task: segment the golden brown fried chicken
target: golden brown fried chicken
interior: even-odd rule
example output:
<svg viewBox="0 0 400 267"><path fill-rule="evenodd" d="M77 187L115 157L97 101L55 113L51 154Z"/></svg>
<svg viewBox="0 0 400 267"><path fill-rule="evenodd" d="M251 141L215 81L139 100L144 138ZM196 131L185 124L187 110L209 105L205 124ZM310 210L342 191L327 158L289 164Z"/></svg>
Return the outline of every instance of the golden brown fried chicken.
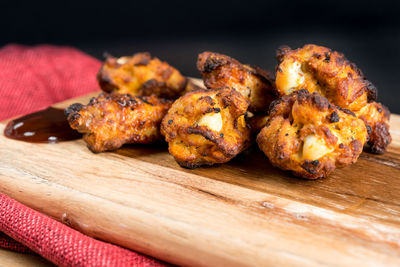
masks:
<svg viewBox="0 0 400 267"><path fill-rule="evenodd" d="M239 93L235 90L230 88L221 88L223 89L200 90L189 92L177 100L174 103L163 120L161 127L161 131L169 145L169 151L181 167L194 168L204 165L211 165L215 163L225 163L241 152L248 146L250 137L250 130L247 126L245 120L245 116L248 106L248 101Z"/></svg>
<svg viewBox="0 0 400 267"><path fill-rule="evenodd" d="M270 73L261 69L260 68L242 64L236 60L228 56L211 52L204 52L198 55L197 68L201 72L206 88L213 89L227 87L233 88L240 92L244 97L250 101L249 111L253 112L264 111L268 110L269 104L276 98L273 85L273 79Z"/></svg>
<svg viewBox="0 0 400 267"><path fill-rule="evenodd" d="M174 99L178 98L185 89L194 85L176 69L171 66L168 63L160 61L157 57L152 58L149 53L137 53L132 56L128 56L117 58L109 56L104 63L97 75L98 82L103 91L108 92L116 91L119 93L128 93L134 96L144 96L155 95L163 98Z"/></svg>
<svg viewBox="0 0 400 267"><path fill-rule="evenodd" d="M172 103L172 101L160 99L154 96L133 97L128 94L123 94L113 93L111 94L103 93L96 97L91 99L89 104L85 106L81 104L73 104L65 110L70 126L79 132L84 134L83 138L92 152L100 152L114 150L119 148L124 144L132 144L136 143L145 144L154 142L162 139L160 132L160 124Z"/></svg>
<svg viewBox="0 0 400 267"><path fill-rule="evenodd" d="M367 139L367 130L363 121L355 116L351 111L333 106L328 100L317 93L309 94L306 89L294 92L275 101L271 106L268 122L257 137L257 141L260 148L266 155L273 165L285 170L289 170L298 176L310 179L326 177L337 167L342 167L356 162Z"/></svg>
<svg viewBox="0 0 400 267"><path fill-rule="evenodd" d="M379 103L375 102L371 102L364 107L360 110L356 112L356 115L365 122L366 125L369 132L369 138L368 143L370 151L377 154L381 154L385 152L387 147L392 140L391 136L389 132L389 126L390 112L387 107Z"/></svg>
<svg viewBox="0 0 400 267"><path fill-rule="evenodd" d="M282 47L278 49L277 56L279 63L277 67L276 80L276 89L279 95L285 95L297 90L303 89L307 89L310 93L317 92L328 99L331 103L342 108L346 108L359 115L363 114L363 121L368 120L368 124L372 129L369 139L369 144L372 152L377 153L383 153L390 142L391 138L389 131L389 121L390 113L386 108L383 116L375 116L374 110L376 105L375 101L377 97L377 89L363 75L361 71L357 68L355 64L348 61L343 54L336 52L324 47L313 45L306 45L302 48L292 50L288 47Z"/></svg>
<svg viewBox="0 0 400 267"><path fill-rule="evenodd" d="M298 49L293 50L285 46L278 49L277 56L279 62L276 75L276 88L279 95L286 95L296 90L307 89L310 93L317 92L328 99L331 103L340 107L348 109L354 112L359 110L367 104L369 100L375 100L377 95L377 90L363 75L361 71L357 68L355 64L349 62L342 54L324 47L310 44Z"/></svg>

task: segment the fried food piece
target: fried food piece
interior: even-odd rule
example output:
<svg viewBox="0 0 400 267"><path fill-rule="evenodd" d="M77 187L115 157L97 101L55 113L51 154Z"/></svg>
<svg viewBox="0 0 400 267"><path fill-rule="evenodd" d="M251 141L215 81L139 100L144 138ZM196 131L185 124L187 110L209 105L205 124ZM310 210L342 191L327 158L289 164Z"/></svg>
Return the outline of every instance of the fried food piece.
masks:
<svg viewBox="0 0 400 267"><path fill-rule="evenodd" d="M245 116L248 106L248 101L239 93L235 90L230 88L221 88L223 89L200 90L189 92L174 102L168 113L163 119L161 127L161 133L165 136L166 140L169 144L169 151L180 166L188 168L195 168L204 165L211 165L215 163L224 163L230 160L245 149L248 145L250 140L250 130L247 126L245 120Z"/></svg>
<svg viewBox="0 0 400 267"><path fill-rule="evenodd" d="M103 93L96 97L92 98L87 106L78 103L70 105L65 111L69 123L72 128L83 134L83 138L91 151L96 153L106 151L115 150L119 148L124 144L148 144L162 139L160 132L160 125L163 118L172 104L172 101L160 99L154 96L133 97L127 94L110 93L112 94Z"/></svg>
<svg viewBox="0 0 400 267"><path fill-rule="evenodd" d="M279 64L277 68L276 79L276 89L279 95L285 95L297 90L303 89L307 89L310 93L317 92L328 99L331 103L342 108L348 109L354 112L358 111L370 101L376 100L377 94L377 90L372 83L368 81L354 63L349 62L342 54L324 47L310 44L298 49L292 50L286 46L279 48L277 52L277 57Z"/></svg>
<svg viewBox="0 0 400 267"><path fill-rule="evenodd" d="M171 66L168 63L160 61L157 57L152 58L149 53L137 53L132 56L126 56L118 58L110 56L107 58L97 75L97 79L102 90L106 92L116 91L123 94L128 93L134 96L144 96L155 95L159 97L170 99L174 99L178 98L188 85L190 87L194 85L176 69Z"/></svg>
<svg viewBox="0 0 400 267"><path fill-rule="evenodd" d="M377 154L383 154L386 150L387 146L391 143L392 139L389 130L390 110L389 112L388 108L380 103L375 102L371 102L364 107L355 114L364 121L366 125L369 132L369 138L368 143L370 151Z"/></svg>
<svg viewBox="0 0 400 267"><path fill-rule="evenodd" d="M206 88L213 89L227 87L233 88L240 92L250 103L249 109L251 112L266 111L271 103L276 97L272 75L268 72L257 67L250 67L252 66L242 64L236 60L228 56L211 52L204 52L198 55L197 68L201 72Z"/></svg>
<svg viewBox="0 0 400 267"><path fill-rule="evenodd" d="M367 139L367 129L363 121L355 116L351 111L333 106L328 100L317 93L309 94L307 90L302 89L275 101L271 106L268 122L257 137L257 142L260 148L274 165L284 170L291 170L296 176L311 179L326 177L338 167L342 167L356 162Z"/></svg>
<svg viewBox="0 0 400 267"><path fill-rule="evenodd" d="M374 102L377 97L377 90L372 83L368 81L354 63L349 62L342 54L323 47L310 44L298 49L293 50L285 46L278 49L277 56L279 63L276 76L276 89L279 95L284 95L300 89L307 89L310 93L317 92L328 99L332 103L337 106L351 110L366 122L371 128L369 140L370 151L374 153L383 153L391 141L389 129L389 121L390 113L387 108L380 110L386 110L383 114L378 116L375 111L380 104Z"/></svg>

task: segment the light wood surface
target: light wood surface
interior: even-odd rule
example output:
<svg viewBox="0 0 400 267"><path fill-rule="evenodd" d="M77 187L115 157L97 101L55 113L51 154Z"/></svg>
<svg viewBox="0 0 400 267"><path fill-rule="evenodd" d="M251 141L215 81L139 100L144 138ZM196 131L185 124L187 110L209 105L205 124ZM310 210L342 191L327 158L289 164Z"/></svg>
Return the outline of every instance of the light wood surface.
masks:
<svg viewBox="0 0 400 267"><path fill-rule="evenodd" d="M3 249L0 249L0 267L49 267L56 266L37 255L23 254Z"/></svg>
<svg viewBox="0 0 400 267"><path fill-rule="evenodd" d="M264 155L255 147L227 164L190 170L180 168L168 153L166 145L129 145L115 152L94 154L89 151L82 140L53 144L33 144L16 141L0 136L0 191L33 208L49 215L89 235L177 264L201 266L281 266L318 266L323 265L346 266L399 266L400 260L400 117L393 114L391 122L393 141L387 153L379 156L363 153L356 164L336 171L329 178L313 181L295 178L291 174L272 167ZM63 107L78 100L70 100L57 106ZM84 104L91 96L78 99ZM1 132L6 123L0 123Z"/></svg>

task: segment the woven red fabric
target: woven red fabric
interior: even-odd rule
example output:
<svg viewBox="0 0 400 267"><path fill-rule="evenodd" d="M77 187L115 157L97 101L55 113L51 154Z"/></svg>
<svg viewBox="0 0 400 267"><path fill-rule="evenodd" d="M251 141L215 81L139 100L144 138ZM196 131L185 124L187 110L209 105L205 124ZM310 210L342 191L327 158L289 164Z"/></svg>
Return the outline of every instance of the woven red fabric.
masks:
<svg viewBox="0 0 400 267"><path fill-rule="evenodd" d="M156 260L145 257L140 254L88 237L52 219L29 208L0 193L0 229L8 235L20 242L25 244L34 251L58 265L65 266L166 266Z"/></svg>
<svg viewBox="0 0 400 267"><path fill-rule="evenodd" d="M0 49L0 121L13 116L24 114L44 108L54 103L70 98L85 94L99 89L95 76L101 64L97 59L83 53L76 49L68 47L57 47L49 45L43 45L34 47L30 47L18 45L8 45Z"/></svg>
<svg viewBox="0 0 400 267"><path fill-rule="evenodd" d="M33 251L29 249L29 248L18 242L1 232L0 233L0 248L3 248L18 252L23 253L33 253Z"/></svg>
<svg viewBox="0 0 400 267"><path fill-rule="evenodd" d="M17 45L8 45L0 49L0 120L44 108L56 102L88 93L99 89L95 76L101 64L98 60L73 48L44 45L33 47ZM55 263L62 266L166 266L166 264L138 253L88 237L42 214L31 209L0 193L0 247L24 253L30 253L35 252Z"/></svg>

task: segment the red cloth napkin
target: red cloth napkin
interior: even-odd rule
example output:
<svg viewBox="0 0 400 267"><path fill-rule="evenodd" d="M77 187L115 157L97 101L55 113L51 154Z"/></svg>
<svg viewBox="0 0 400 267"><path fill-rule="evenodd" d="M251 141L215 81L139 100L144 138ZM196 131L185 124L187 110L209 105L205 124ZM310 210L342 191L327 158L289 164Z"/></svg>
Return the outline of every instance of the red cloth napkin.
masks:
<svg viewBox="0 0 400 267"><path fill-rule="evenodd" d="M43 45L32 47L17 45L8 45L0 49L0 121L10 117L31 112L48 106L56 102L88 93L99 89L95 77L101 63L96 59L70 47L57 47L49 45ZM65 225L27 207L3 194L0 194L0 247L24 253L37 253L58 265L65 266L166 266L166 264L132 251L91 238L80 233Z"/></svg>

